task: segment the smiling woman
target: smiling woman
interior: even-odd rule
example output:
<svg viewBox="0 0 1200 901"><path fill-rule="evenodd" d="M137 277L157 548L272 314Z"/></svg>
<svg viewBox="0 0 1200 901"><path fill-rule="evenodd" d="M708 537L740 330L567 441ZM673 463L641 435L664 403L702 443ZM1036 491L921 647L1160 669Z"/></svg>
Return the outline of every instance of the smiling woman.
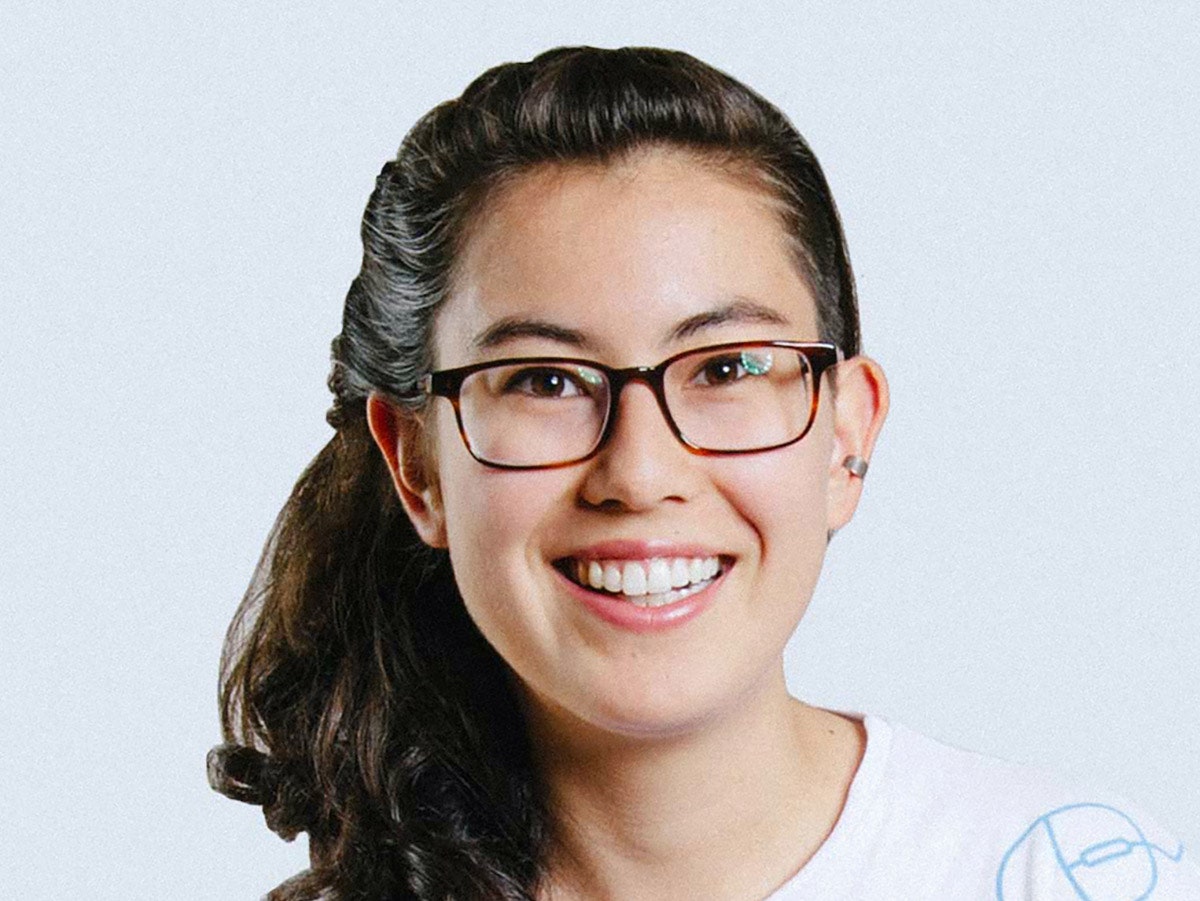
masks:
<svg viewBox="0 0 1200 901"><path fill-rule="evenodd" d="M780 232L779 218L761 193L707 167L688 149L644 148L606 164L532 172L494 193L461 253L455 286L436 317L433 376L462 375L461 432L436 406L420 425L379 392L369 399L366 414L410 516L427 543L449 547L456 580L470 616L517 677L539 735L536 748L593 739L587 726L637 736L686 734L703 722L727 717L764 691L782 676L782 651L817 580L827 532L848 520L859 483L833 463L851 454L867 455L882 414L883 380L876 366L860 356L839 365L840 405L818 406L814 370L829 370L837 350L819 342L815 302ZM687 561L691 589L674 599L668 583L651 595L648 586ZM483 343L495 322L545 325ZM576 574L599 567L599 589ZM638 298L636 327L629 328L630 298ZM565 352L593 355L584 361L555 358Z"/></svg>
<svg viewBox="0 0 1200 901"><path fill-rule="evenodd" d="M214 787L264 807L269 825L286 838L308 832L312 867L272 893L272 898L595 899L1171 898L1197 897L1200 879L1173 841L1104 800L1009 765L943 746L880 718L818 709L788 695L782 651L813 595L829 536L852 518L889 399L881 367L861 353L853 281L833 200L815 158L783 114L742 84L684 54L661 50L569 48L491 70L415 126L380 175L363 219L364 257L333 346L334 437L301 477L276 526L227 642L221 688L225 743L209 757ZM1046 854L1070 830L1078 857Z"/></svg>

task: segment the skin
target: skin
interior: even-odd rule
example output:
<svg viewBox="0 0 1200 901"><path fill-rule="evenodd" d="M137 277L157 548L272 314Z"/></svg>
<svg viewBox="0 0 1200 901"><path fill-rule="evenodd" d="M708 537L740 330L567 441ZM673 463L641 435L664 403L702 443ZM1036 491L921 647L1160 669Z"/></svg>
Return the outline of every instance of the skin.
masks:
<svg viewBox="0 0 1200 901"><path fill-rule="evenodd" d="M693 455L674 438L646 385L631 383L620 399L612 439L594 459L559 469L515 472L487 468L471 458L460 440L449 404L439 400L420 418L405 415L377 396L368 401L368 419L409 515L425 542L449 549L459 587L472 618L513 670L523 698L557 826L543 898L760 898L804 865L833 828L865 746L861 724L790 698L784 679L783 649L812 596L830 532L852 517L863 485L840 465L849 453L869 458L887 408L887 386L879 366L861 355L838 366L836 396L826 375L817 421L801 443L770 452L730 457ZM815 306L767 195L681 151L655 149L609 166L544 167L511 182L489 199L463 250L452 291L435 322L435 355L439 369L502 357L546 354L585 357L615 366L651 365L680 350L726 341L769 339L818 340ZM733 561L708 608L682 626L649 634L627 632L599 619L568 592L551 562L611 539L701 545ZM512 317L543 322L575 333L570 341L528 333L483 349L474 342L490 326ZM681 337L673 332L684 319L726 308L741 297L771 315L735 316Z"/></svg>

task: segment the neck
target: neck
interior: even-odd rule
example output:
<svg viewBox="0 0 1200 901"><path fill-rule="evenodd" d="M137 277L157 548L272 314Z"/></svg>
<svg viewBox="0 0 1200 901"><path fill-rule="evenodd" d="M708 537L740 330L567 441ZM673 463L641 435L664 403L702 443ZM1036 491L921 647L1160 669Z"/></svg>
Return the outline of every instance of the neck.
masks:
<svg viewBox="0 0 1200 901"><path fill-rule="evenodd" d="M615 735L531 703L530 724L554 823L545 897L554 901L578 898L744 898L765 896L803 866L829 834L841 810L864 746L861 725L795 700L788 695L781 665L755 694L720 720L665 736Z"/></svg>

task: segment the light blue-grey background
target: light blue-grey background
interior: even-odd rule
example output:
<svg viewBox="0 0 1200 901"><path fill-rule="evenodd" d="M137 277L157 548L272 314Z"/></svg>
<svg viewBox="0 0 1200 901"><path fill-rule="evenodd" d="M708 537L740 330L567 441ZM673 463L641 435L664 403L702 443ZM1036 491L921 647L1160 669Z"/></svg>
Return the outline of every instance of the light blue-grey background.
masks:
<svg viewBox="0 0 1200 901"><path fill-rule="evenodd" d="M304 864L304 841L286 846L265 830L259 812L208 791L203 754L217 739L215 684L219 644L273 518L299 471L324 442L326 352L359 257L357 223L375 174L413 120L487 66L562 43L659 44L686 49L746 80L787 111L816 148L839 199L860 284L867 347L890 373L894 403L857 521L835 540L818 597L788 656L794 690L814 702L882 713L954 743L1085 777L1142 802L1200 854L1200 573L1198 433L1200 7L1191 2L1011 2L505 3L6 2L0 12L0 547L1 892L10 898L255 898Z"/></svg>

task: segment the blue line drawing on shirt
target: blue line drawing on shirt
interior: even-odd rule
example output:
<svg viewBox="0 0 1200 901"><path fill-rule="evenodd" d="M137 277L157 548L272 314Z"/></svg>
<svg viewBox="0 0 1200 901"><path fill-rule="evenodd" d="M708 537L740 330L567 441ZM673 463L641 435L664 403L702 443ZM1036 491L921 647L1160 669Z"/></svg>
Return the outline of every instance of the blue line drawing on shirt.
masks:
<svg viewBox="0 0 1200 901"><path fill-rule="evenodd" d="M1083 901L1144 901L1153 895L1158 884L1159 871L1155 852L1171 862L1179 862L1183 854L1182 844L1172 853L1150 842L1135 821L1117 808L1097 803L1081 803L1060 807L1041 816L1016 840L1003 857L996 878L996 901L1006 901L1006 880L1025 897L1024 890L1030 884L1016 872L1015 855L1024 848L1028 855L1052 852L1061 875L1062 898L1073 897ZM1007 901L1016 901L1016 896L1010 895Z"/></svg>

